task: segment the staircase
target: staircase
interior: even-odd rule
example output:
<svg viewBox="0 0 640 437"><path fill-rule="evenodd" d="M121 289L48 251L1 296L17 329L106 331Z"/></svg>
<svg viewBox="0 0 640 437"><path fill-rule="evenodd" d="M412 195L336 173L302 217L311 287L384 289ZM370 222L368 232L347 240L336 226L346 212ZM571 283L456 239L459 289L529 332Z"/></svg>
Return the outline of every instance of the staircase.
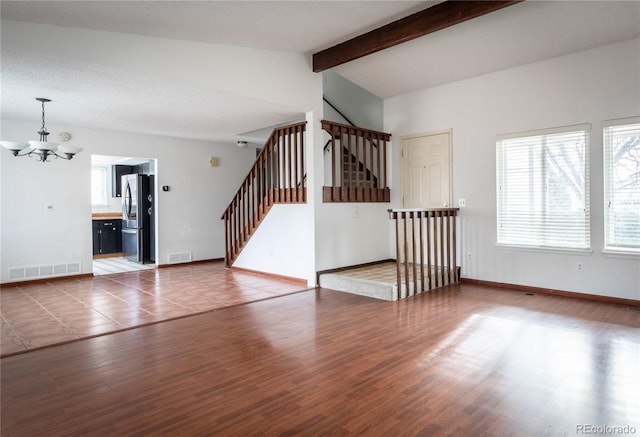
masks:
<svg viewBox="0 0 640 437"><path fill-rule="evenodd" d="M350 153L348 149L344 146L343 151L343 162L344 169L342 175L342 184L346 187L357 187L361 184L377 188L378 178L372 174L370 170L364 166L362 162L358 161L354 155Z"/></svg>
<svg viewBox="0 0 640 437"><path fill-rule="evenodd" d="M285 204L306 203L306 168L304 152L304 144L306 121L279 127L273 131L221 218L224 222L225 230L225 266L231 266L274 204Z"/></svg>
<svg viewBox="0 0 640 437"><path fill-rule="evenodd" d="M327 159L330 170L330 180L323 188L323 202L390 202L390 190L387 184L387 142L392 138L390 134L324 120L322 120L322 129L329 133L331 137L324 149L330 153Z"/></svg>

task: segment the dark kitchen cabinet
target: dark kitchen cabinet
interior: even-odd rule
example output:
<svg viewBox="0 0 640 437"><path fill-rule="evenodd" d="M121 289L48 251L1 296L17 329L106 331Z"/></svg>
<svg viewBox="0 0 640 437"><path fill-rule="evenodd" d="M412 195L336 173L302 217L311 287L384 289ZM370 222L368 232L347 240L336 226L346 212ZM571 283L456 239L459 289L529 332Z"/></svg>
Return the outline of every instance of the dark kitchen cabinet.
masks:
<svg viewBox="0 0 640 437"><path fill-rule="evenodd" d="M121 178L123 175L136 173L138 166L118 165L112 165L112 197L121 197Z"/></svg>
<svg viewBox="0 0 640 437"><path fill-rule="evenodd" d="M93 255L101 255L122 252L122 237L121 233L122 229L122 219L118 219L114 220L93 220Z"/></svg>
<svg viewBox="0 0 640 437"><path fill-rule="evenodd" d="M93 255L99 255L101 247L100 246L100 222L102 221L94 220L92 222L93 248Z"/></svg>

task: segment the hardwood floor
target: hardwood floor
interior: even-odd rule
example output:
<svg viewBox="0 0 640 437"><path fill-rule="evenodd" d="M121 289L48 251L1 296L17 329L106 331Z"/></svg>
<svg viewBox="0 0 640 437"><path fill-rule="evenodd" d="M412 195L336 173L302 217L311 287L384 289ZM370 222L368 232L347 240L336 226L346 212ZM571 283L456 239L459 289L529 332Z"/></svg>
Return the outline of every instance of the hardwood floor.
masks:
<svg viewBox="0 0 640 437"><path fill-rule="evenodd" d="M1 436L255 435L496 436L583 435L586 426L603 427L618 436L617 426L640 432L640 313L623 306L552 296L531 295L464 284L441 289L398 302L386 302L325 289L310 290L3 358L1 363Z"/></svg>

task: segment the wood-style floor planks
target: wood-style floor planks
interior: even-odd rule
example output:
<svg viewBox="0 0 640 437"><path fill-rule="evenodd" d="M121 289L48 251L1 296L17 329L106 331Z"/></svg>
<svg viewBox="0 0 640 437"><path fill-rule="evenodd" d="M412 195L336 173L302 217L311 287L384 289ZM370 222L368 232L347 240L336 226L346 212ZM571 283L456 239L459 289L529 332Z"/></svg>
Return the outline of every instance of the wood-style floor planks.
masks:
<svg viewBox="0 0 640 437"><path fill-rule="evenodd" d="M102 435L364 435L503 436L576 435L580 425L631 427L640 433L640 314L623 306L554 296L528 295L462 283L398 302L386 302L324 289L306 291L8 357L1 359L1 436Z"/></svg>

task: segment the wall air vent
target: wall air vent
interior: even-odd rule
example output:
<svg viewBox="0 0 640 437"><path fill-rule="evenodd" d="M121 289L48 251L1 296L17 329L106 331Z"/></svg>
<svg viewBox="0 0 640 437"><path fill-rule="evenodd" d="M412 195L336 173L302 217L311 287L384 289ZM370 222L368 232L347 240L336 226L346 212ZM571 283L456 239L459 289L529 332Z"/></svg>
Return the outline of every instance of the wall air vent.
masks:
<svg viewBox="0 0 640 437"><path fill-rule="evenodd" d="M21 280L25 278L25 270L26 269L17 267L15 268L9 268L9 280L12 281Z"/></svg>
<svg viewBox="0 0 640 437"><path fill-rule="evenodd" d="M171 264L180 263L191 262L192 260L191 252L184 252L182 253L176 253L168 254L168 263Z"/></svg>
<svg viewBox="0 0 640 437"><path fill-rule="evenodd" d="M81 262L76 262L72 263L49 265L11 267L8 269L9 275L9 280L11 282L54 277L81 274Z"/></svg>

